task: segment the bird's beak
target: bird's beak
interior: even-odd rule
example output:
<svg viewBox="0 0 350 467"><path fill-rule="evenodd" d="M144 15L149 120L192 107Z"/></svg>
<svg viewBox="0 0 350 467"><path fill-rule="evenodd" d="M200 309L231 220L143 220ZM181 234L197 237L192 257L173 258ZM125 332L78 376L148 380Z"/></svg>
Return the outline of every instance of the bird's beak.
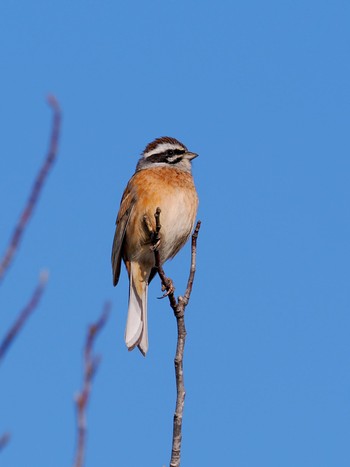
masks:
<svg viewBox="0 0 350 467"><path fill-rule="evenodd" d="M198 157L198 154L190 152L186 152L185 154L185 158L189 160L193 160L194 158Z"/></svg>

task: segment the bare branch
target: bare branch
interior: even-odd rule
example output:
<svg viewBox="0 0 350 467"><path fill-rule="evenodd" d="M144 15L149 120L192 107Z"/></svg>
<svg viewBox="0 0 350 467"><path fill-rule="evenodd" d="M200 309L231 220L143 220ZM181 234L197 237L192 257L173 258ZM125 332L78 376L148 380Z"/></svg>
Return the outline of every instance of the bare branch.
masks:
<svg viewBox="0 0 350 467"><path fill-rule="evenodd" d="M11 264L14 256L17 251L24 232L36 206L45 181L50 170L55 160L57 152L60 131L61 117L61 112L58 102L54 96L48 96L48 102L53 111L53 118L50 142L48 151L44 162L37 176L28 199L25 207L16 225L8 246L2 259L0 262L0 285L6 272Z"/></svg>
<svg viewBox="0 0 350 467"><path fill-rule="evenodd" d="M192 290L196 268L196 251L198 234L200 229L201 222L199 220L192 236L191 257L191 266L186 291L183 297L179 296L177 301L174 294L174 288L172 280L166 276L161 264L160 256L158 248L161 240L159 233L161 229L160 218L160 208L157 208L155 215L156 224L156 228L155 232L150 232L151 241L153 245L155 257L155 263L162 285L162 289L166 290L170 305L174 312L177 323L177 342L176 353L174 361L175 366L176 386L177 391L176 406L173 423L173 428L172 451L170 463L170 467L180 467L182 434L182 424L185 394L183 367L183 359L186 336L185 320L184 319L185 309L189 301ZM148 226L150 222L145 221Z"/></svg>
<svg viewBox="0 0 350 467"><path fill-rule="evenodd" d="M194 279L196 268L196 250L197 240L201 224L201 221L198 221L196 227L192 236L191 249L191 264L189 277L187 285L186 291L183 298L186 305L184 306L186 306L190 298L190 297L192 290Z"/></svg>
<svg viewBox="0 0 350 467"><path fill-rule="evenodd" d="M31 298L22 311L21 311L16 320L8 331L0 345L0 361L2 360L8 349L19 332L22 328L29 317L37 307L45 288L48 278L48 271L43 271L40 275L39 279L39 283L33 293Z"/></svg>
<svg viewBox="0 0 350 467"><path fill-rule="evenodd" d="M100 356L93 355L93 346L97 335L104 326L108 318L110 312L111 304L107 301L104 306L100 317L97 322L89 326L84 351L84 371L83 386L81 392L76 397L77 419L77 443L74 466L77 467L82 467L84 464L85 451L87 428L87 419L86 412L91 392L93 379L96 373L100 360Z"/></svg>

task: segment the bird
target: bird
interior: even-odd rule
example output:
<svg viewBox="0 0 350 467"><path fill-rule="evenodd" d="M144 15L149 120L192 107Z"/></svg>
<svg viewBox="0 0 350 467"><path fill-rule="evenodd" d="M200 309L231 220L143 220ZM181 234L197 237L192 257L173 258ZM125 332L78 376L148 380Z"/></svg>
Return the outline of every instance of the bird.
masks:
<svg viewBox="0 0 350 467"><path fill-rule="evenodd" d="M150 237L150 228L155 232L155 213L158 207L161 211L160 220L161 225L158 249L161 264L175 256L187 241L193 229L197 213L198 197L192 174L192 161L199 155L189 151L186 146L175 138L166 136L157 138L146 146L137 164L135 173L129 181L123 193L117 218L111 258L112 263L113 285L118 285L122 258L129 276L129 296L127 320L125 332L125 342L129 351L137 347L145 357L148 350L147 299L148 285L156 274L155 259Z"/></svg>

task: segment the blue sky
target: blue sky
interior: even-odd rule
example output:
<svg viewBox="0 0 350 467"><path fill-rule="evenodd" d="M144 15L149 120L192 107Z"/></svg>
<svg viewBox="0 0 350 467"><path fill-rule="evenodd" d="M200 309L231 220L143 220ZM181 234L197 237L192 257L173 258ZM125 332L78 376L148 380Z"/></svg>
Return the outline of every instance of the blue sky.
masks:
<svg viewBox="0 0 350 467"><path fill-rule="evenodd" d="M42 267L50 269L50 279L43 300L1 365L0 432L10 430L13 439L0 454L5 467L72 465L75 442L74 395L81 386L83 344L87 325L98 317L105 299L113 300L112 314L95 347L103 359L96 378L88 414L87 466L159 466L169 463L175 393L173 363L176 334L175 321L165 301L158 301L160 283L153 281L149 292L150 350L145 360L138 352L127 353L123 340L128 294L125 270L116 290L111 286L110 251L121 194L145 145L157 136L169 135L179 139L200 156L194 163L194 175L200 198L199 218L203 221L198 244L198 271L186 318L188 336L185 357L186 400L183 433L183 466L286 467L344 467L349 465L350 414L349 173L350 168L348 127L350 122L349 3L345 1L153 1L112 2L107 0L14 2L3 0L0 7L0 64L1 68L0 145L0 248L3 252L46 151L51 115L44 98L50 91L59 99L64 115L59 156L13 265L0 289L0 327L4 331L30 296ZM181 294L188 275L189 247L165 267Z"/></svg>

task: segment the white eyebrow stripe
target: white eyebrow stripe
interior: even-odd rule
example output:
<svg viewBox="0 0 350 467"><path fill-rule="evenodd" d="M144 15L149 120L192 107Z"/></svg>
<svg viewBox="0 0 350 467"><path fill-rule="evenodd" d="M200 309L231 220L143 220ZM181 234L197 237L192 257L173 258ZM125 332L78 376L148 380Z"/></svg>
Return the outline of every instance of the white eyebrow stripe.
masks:
<svg viewBox="0 0 350 467"><path fill-rule="evenodd" d="M182 146L170 143L161 143L154 149L144 154L144 158L147 158L153 154L162 153L170 149L175 150L175 149L184 150L184 149ZM178 156L179 155L175 156L178 157Z"/></svg>
<svg viewBox="0 0 350 467"><path fill-rule="evenodd" d="M170 156L167 157L168 162L171 163L178 159L181 159L182 157L182 155L177 154L173 156L168 157Z"/></svg>

